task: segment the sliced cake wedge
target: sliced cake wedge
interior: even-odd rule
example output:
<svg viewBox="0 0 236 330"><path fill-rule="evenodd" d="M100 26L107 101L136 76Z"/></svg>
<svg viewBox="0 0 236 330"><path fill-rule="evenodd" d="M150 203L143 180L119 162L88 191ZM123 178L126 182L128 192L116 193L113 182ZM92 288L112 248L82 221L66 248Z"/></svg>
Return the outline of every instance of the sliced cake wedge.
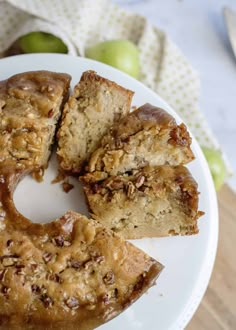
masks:
<svg viewBox="0 0 236 330"><path fill-rule="evenodd" d="M17 74L6 80L0 82L0 165L6 168L10 166L20 169L33 169L36 171L47 166L47 162L50 154L51 148L54 138L57 123L61 114L62 108L68 96L71 77L68 74L45 71L34 71Z"/></svg>
<svg viewBox="0 0 236 330"><path fill-rule="evenodd" d="M82 76L80 82L76 85L73 93L65 107L61 124L58 134L58 148L57 152L60 165L63 170L70 174L80 173L84 165L87 161L92 153L98 148L101 139L108 131L111 126L122 117L127 114L130 110L133 92L124 88L113 82L98 75L93 71L85 71Z"/></svg>
<svg viewBox="0 0 236 330"><path fill-rule="evenodd" d="M88 184L84 189L91 214L100 223L118 233L123 237L127 239L135 239L145 237L156 237L172 235L189 235L198 233L198 227L197 220L203 213L198 210L198 195L197 184L186 167L182 166L176 166L162 165L164 166L146 167L137 171L132 174L125 174L116 176L112 176L101 182L97 182L93 184Z"/></svg>
<svg viewBox="0 0 236 330"><path fill-rule="evenodd" d="M91 182L102 180L110 175L115 175L120 174L149 165L154 166L167 164L174 166L188 163L195 158L190 147L192 141L185 125L183 124L178 125L173 117L165 111L149 104L145 104L133 112L124 117L113 125L108 134L104 136L98 149L92 154L87 167L87 173L83 178L84 181Z"/></svg>
<svg viewBox="0 0 236 330"><path fill-rule="evenodd" d="M63 217L47 224L29 223L21 227L20 222L14 231L11 225L15 221L14 217L6 219L7 227L12 229L0 231L0 266L1 286L2 290L0 294L0 328L5 329L70 329L91 330L115 317L129 306L154 284L163 267L162 265L132 244L127 242L110 230L105 228L100 224L77 213L68 211Z"/></svg>

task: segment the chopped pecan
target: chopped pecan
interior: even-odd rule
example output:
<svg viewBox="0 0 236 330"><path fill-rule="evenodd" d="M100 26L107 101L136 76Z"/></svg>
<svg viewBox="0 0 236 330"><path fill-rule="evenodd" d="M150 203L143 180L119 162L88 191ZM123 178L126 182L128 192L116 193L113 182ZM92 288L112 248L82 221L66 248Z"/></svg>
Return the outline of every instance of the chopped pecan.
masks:
<svg viewBox="0 0 236 330"><path fill-rule="evenodd" d="M69 297L65 302L65 303L69 308L73 309L77 309L79 306L79 302L76 298L72 296L73 297Z"/></svg>
<svg viewBox="0 0 236 330"><path fill-rule="evenodd" d="M101 263L105 260L105 257L103 256L96 256L92 259L94 259L94 261L100 264Z"/></svg>
<svg viewBox="0 0 236 330"><path fill-rule="evenodd" d="M14 266L18 269L26 268L25 267L25 265L21 264L17 264Z"/></svg>
<svg viewBox="0 0 236 330"><path fill-rule="evenodd" d="M54 114L54 110L52 109L50 109L48 113L48 118L51 118L53 115Z"/></svg>
<svg viewBox="0 0 236 330"><path fill-rule="evenodd" d="M42 302L45 308L48 308L52 306L53 304L53 299L49 296L46 294L45 294L41 296L40 299Z"/></svg>
<svg viewBox="0 0 236 330"><path fill-rule="evenodd" d="M11 289L10 288L6 286L2 286L1 292L4 294L8 294L9 293Z"/></svg>
<svg viewBox="0 0 236 330"><path fill-rule="evenodd" d="M4 221L6 214L6 212L4 211L0 211L0 221Z"/></svg>
<svg viewBox="0 0 236 330"><path fill-rule="evenodd" d="M34 263L30 265L32 271L35 272L37 270L38 266L38 264Z"/></svg>
<svg viewBox="0 0 236 330"><path fill-rule="evenodd" d="M65 246L64 245L64 237L60 235L57 236L53 238L53 243L58 246L61 247Z"/></svg>
<svg viewBox="0 0 236 330"><path fill-rule="evenodd" d="M74 188L74 185L69 183L69 182L64 181L62 184L63 191L67 193Z"/></svg>
<svg viewBox="0 0 236 330"><path fill-rule="evenodd" d="M7 240L6 245L8 247L9 247L13 245L13 241L14 240L11 239Z"/></svg>
<svg viewBox="0 0 236 330"><path fill-rule="evenodd" d="M113 271L109 271L109 273L108 271L104 277L103 276L103 281L106 285L110 285L114 284L115 280L115 277Z"/></svg>
<svg viewBox="0 0 236 330"><path fill-rule="evenodd" d="M104 294L102 297L102 301L105 305L109 304L110 300L109 295L108 294Z"/></svg>
<svg viewBox="0 0 236 330"><path fill-rule="evenodd" d="M19 257L15 254L11 255L5 255L0 257L0 259L2 262L3 266L7 267L15 265L15 264L18 260Z"/></svg>
<svg viewBox="0 0 236 330"><path fill-rule="evenodd" d="M52 260L53 254L49 252L44 252L42 258L43 256L43 259L45 262L46 263L50 262Z"/></svg>
<svg viewBox="0 0 236 330"><path fill-rule="evenodd" d="M97 193L99 191L100 185L97 183L96 183L92 185L91 188L93 193Z"/></svg>
<svg viewBox="0 0 236 330"><path fill-rule="evenodd" d="M124 181L118 177L116 178L115 178L106 183L106 188L110 189L111 190L115 190L122 189L124 186Z"/></svg>
<svg viewBox="0 0 236 330"><path fill-rule="evenodd" d="M17 265L15 265L16 270L15 273L17 275L24 275L23 267L24 269L25 267L26 266L19 264Z"/></svg>
<svg viewBox="0 0 236 330"><path fill-rule="evenodd" d="M176 182L180 184L183 183L184 178L180 175L178 175L177 177L176 175L175 182Z"/></svg>
<svg viewBox="0 0 236 330"><path fill-rule="evenodd" d="M61 278L58 274L54 273L55 274L48 274L50 273L46 274L46 279L50 280L51 281L57 282L58 283L62 283L62 279Z"/></svg>
<svg viewBox="0 0 236 330"><path fill-rule="evenodd" d="M37 294L41 293L41 289L38 285L34 284L32 284L31 287L31 289L33 293L37 293Z"/></svg>
<svg viewBox="0 0 236 330"><path fill-rule="evenodd" d="M87 270L88 268L94 264L94 261L91 259L88 260L83 263L83 267Z"/></svg>
<svg viewBox="0 0 236 330"><path fill-rule="evenodd" d="M6 274L7 269L1 269L0 272L0 281L3 281L5 276L5 272Z"/></svg>
<svg viewBox="0 0 236 330"><path fill-rule="evenodd" d="M135 191L135 187L131 181L130 180L127 184L127 194L128 198L131 198Z"/></svg>
<svg viewBox="0 0 236 330"><path fill-rule="evenodd" d="M77 269L81 268L82 264L83 263L77 260L72 259L70 262L71 267Z"/></svg>
<svg viewBox="0 0 236 330"><path fill-rule="evenodd" d="M67 240L64 241L64 246L67 247L71 245L71 242Z"/></svg>
<svg viewBox="0 0 236 330"><path fill-rule="evenodd" d="M145 177L143 175L139 175L136 180L135 186L138 188L142 186L145 181Z"/></svg>

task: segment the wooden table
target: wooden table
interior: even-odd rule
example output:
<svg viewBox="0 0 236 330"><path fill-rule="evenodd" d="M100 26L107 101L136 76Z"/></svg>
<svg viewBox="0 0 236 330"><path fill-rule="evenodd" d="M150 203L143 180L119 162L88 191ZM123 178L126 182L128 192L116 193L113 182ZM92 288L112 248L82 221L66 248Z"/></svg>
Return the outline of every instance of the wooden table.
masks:
<svg viewBox="0 0 236 330"><path fill-rule="evenodd" d="M202 301L197 311L187 327L187 330L236 330L236 248L236 194L225 184L218 194L219 212L220 225L219 228L219 242L216 260L212 276L208 288Z"/></svg>

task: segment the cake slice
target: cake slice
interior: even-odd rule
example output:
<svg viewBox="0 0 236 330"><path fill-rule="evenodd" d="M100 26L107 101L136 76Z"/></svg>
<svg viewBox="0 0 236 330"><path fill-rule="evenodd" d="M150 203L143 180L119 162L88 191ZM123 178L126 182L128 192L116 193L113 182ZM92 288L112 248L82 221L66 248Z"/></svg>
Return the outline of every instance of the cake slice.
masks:
<svg viewBox="0 0 236 330"><path fill-rule="evenodd" d="M60 165L63 170L70 174L80 173L83 166L87 161L92 153L98 148L101 139L107 132L111 125L129 112L132 98L133 92L122 87L113 82L98 75L92 71L83 72L80 82L76 85L73 93L65 107L61 124L58 134L58 148L57 152Z"/></svg>
<svg viewBox="0 0 236 330"><path fill-rule="evenodd" d="M6 80L0 82L0 162L3 167L11 166L15 168L27 169L32 168L36 171L41 168L46 167L58 120L61 114L62 108L68 97L69 87L71 77L67 74L44 71L36 71L17 74Z"/></svg>
<svg viewBox="0 0 236 330"><path fill-rule="evenodd" d="M191 138L184 124L178 125L173 117L165 111L149 104L145 104L133 112L124 117L118 122L115 123L108 134L104 136L98 149L92 154L87 167L87 173L83 178L84 181L91 182L102 180L110 175L115 175L124 173L132 170L141 168L148 165L153 166L168 164L174 166L188 163L195 158L190 148L191 142Z"/></svg>
<svg viewBox="0 0 236 330"><path fill-rule="evenodd" d="M163 267L161 264L130 243L126 242L112 231L93 220L89 220L80 214L69 211L59 219L47 224L37 224L31 223L15 226L13 217L5 222L12 221L11 231L6 230L0 232L0 279L1 284L0 301L0 327L6 329L70 329L91 330L115 317L129 306L154 284Z"/></svg>
<svg viewBox="0 0 236 330"><path fill-rule="evenodd" d="M118 233L125 239L135 239L145 237L156 237L172 235L189 235L198 233L197 219L204 213L198 211L198 197L197 184L186 167L180 165L175 167L167 165L153 167L146 167L131 174L112 176L103 181L88 185L84 189L86 195L89 208L92 216L103 225Z"/></svg>

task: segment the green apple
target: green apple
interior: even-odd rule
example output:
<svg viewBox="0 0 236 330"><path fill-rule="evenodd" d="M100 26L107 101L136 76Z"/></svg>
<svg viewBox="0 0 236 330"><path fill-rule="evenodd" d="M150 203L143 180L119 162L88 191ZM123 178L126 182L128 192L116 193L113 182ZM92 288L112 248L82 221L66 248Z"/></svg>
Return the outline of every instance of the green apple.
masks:
<svg viewBox="0 0 236 330"><path fill-rule="evenodd" d="M139 58L139 51L135 44L127 40L111 40L107 41L101 42L91 47L86 49L85 56L92 59L105 63L114 67L134 77L134 78L138 78L140 69Z"/></svg>
<svg viewBox="0 0 236 330"><path fill-rule="evenodd" d="M67 53L68 51L67 47L62 41L62 40L55 36L54 35L42 32L32 32L22 36L19 40L19 44L21 48L24 53Z"/></svg>
<svg viewBox="0 0 236 330"><path fill-rule="evenodd" d="M207 161L212 175L216 190L219 190L223 184L225 179L226 174L226 170L225 165L220 152L217 150L211 149L204 147L202 147L203 152Z"/></svg>

